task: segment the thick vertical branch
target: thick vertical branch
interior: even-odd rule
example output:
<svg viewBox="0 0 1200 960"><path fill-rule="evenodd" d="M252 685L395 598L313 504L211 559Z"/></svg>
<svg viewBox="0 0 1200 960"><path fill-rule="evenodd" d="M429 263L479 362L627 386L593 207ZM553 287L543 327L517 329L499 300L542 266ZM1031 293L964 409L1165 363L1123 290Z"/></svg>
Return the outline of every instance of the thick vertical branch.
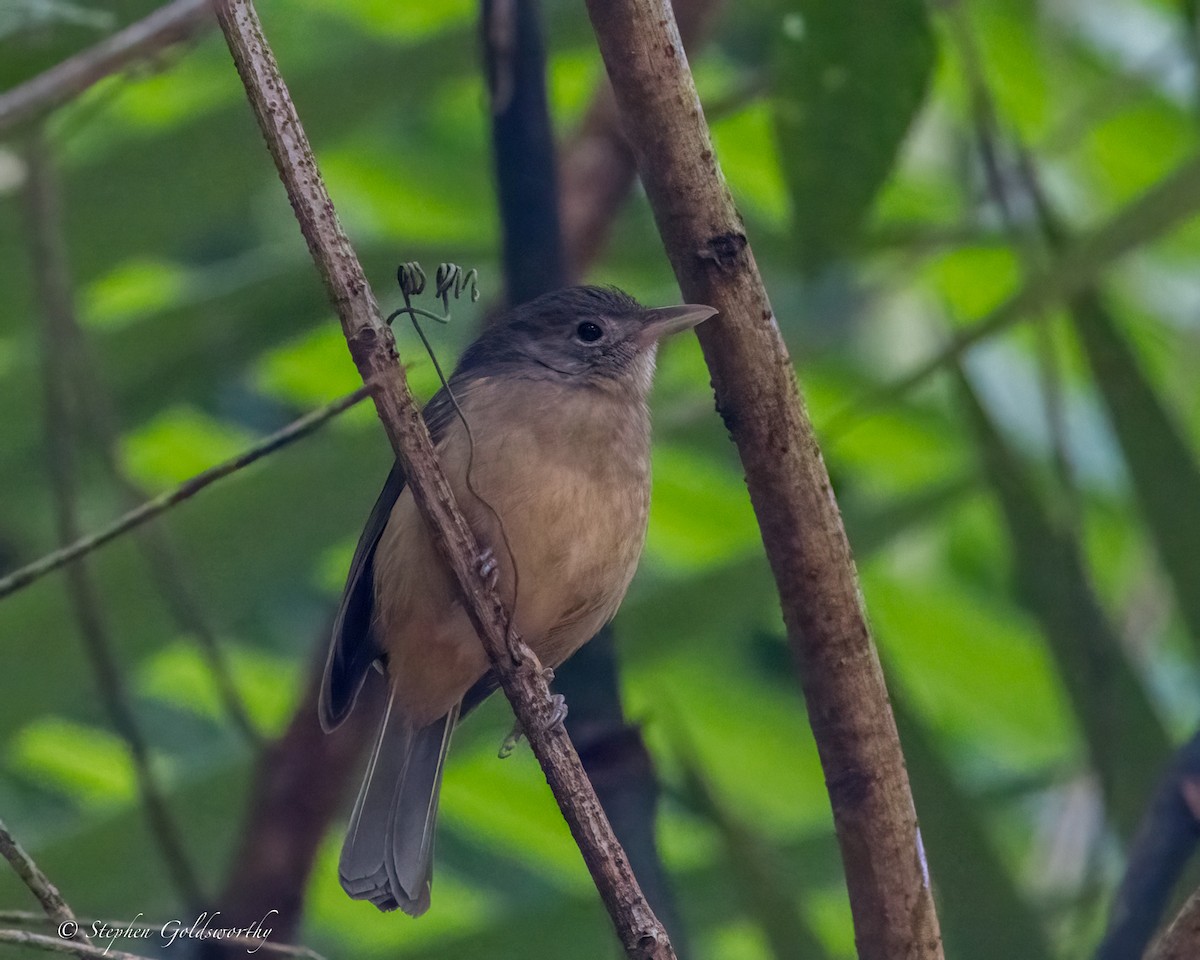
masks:
<svg viewBox="0 0 1200 960"><path fill-rule="evenodd" d="M73 443L77 411L85 400L73 394L71 373L64 345L73 326L73 306L63 239L59 229L61 219L50 151L40 134L31 138L26 195L34 278L42 316L40 327L49 469L60 543L65 546L80 538ZM150 749L133 713L102 612L100 596L84 562L78 562L66 567L66 579L70 603L107 713L129 748L146 817L173 881L184 900L196 906L203 900L178 830L170 814L160 785L152 769Z"/></svg>
<svg viewBox="0 0 1200 960"><path fill-rule="evenodd" d="M377 302L336 215L286 87L250 0L219 0L218 19L313 258L341 320L350 351L364 382L369 385L381 420L437 548L457 583L463 603L547 778L628 955L637 958L675 957L665 931L647 904L561 723L553 723L553 707L540 664L510 628L510 619L496 591L486 584L477 569L481 548L456 505L398 361L394 338L380 317Z"/></svg>
<svg viewBox="0 0 1200 960"><path fill-rule="evenodd" d="M685 299L716 306L722 314L697 332L711 372L719 410L739 450L780 599L829 790L862 960L942 957L941 939L905 766L879 660L867 628L856 575L838 509L793 370L740 220L719 168L670 7L662 0L588 0L588 9L658 226Z"/></svg>

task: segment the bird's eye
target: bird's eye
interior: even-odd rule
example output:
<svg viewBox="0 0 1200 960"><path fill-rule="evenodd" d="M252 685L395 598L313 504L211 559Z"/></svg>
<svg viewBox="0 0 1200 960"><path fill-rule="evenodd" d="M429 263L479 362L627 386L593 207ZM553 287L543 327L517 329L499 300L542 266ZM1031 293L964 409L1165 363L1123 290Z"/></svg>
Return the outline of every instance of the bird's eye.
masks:
<svg viewBox="0 0 1200 960"><path fill-rule="evenodd" d="M580 340L586 343L593 343L601 339L603 335L603 329L596 323L589 321L584 321L577 326L577 335Z"/></svg>

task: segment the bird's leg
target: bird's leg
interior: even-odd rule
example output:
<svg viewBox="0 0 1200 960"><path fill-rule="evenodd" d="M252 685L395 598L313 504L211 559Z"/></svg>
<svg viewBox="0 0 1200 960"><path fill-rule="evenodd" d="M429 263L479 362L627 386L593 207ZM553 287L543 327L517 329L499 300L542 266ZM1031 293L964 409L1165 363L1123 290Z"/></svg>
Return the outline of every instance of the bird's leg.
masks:
<svg viewBox="0 0 1200 960"><path fill-rule="evenodd" d="M551 714L545 725L546 729L552 728L565 720L568 711L565 697L561 694L551 692L550 697L552 707ZM555 676L553 668L545 667L543 671L543 676L548 686L553 682Z"/></svg>
<svg viewBox="0 0 1200 960"><path fill-rule="evenodd" d="M564 721L567 715L568 710L565 698L562 694L551 693L550 697L551 707L551 713L545 724L543 729L549 729ZM505 759L510 756L525 735L523 726L518 719L502 744L498 753L499 759ZM542 672L548 685L554 678L553 668L545 667Z"/></svg>
<svg viewBox="0 0 1200 960"><path fill-rule="evenodd" d="M483 550L477 558L477 573L490 589L495 589L499 580L499 570L493 549L489 547Z"/></svg>

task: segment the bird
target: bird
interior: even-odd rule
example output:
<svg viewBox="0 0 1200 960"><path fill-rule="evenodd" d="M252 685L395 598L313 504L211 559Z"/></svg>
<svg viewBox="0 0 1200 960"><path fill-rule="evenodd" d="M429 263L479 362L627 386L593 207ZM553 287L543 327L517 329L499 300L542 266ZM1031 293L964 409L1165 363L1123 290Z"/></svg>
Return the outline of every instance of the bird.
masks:
<svg viewBox="0 0 1200 960"><path fill-rule="evenodd" d="M615 287L575 286L544 295L504 312L466 348L446 385L428 402L422 414L458 504L485 550L479 565L505 599L516 629L546 668L559 666L615 615L637 568L646 535L650 494L650 418L648 406L658 343L665 336L694 327L718 312L702 305L648 308ZM352 814L339 861L339 882L350 897L418 917L429 908L434 834L443 765L457 720L496 687L484 648L467 617L454 580L438 554L398 462L393 466L356 546L335 623L319 695L319 720L327 733L347 717L370 670L377 669L387 678L386 707Z"/></svg>

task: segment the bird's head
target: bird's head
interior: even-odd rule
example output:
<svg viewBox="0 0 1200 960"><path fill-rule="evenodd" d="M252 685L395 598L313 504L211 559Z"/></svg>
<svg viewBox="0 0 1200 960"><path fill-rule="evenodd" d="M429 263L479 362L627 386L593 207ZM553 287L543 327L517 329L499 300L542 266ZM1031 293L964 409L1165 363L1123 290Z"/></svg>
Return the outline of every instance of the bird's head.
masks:
<svg viewBox="0 0 1200 960"><path fill-rule="evenodd" d="M499 373L587 385L632 388L643 394L649 390L657 344L663 337L690 328L718 313L714 308L698 305L648 308L615 287L580 286L549 293L510 310L479 337L464 354L459 365L459 373Z"/></svg>

